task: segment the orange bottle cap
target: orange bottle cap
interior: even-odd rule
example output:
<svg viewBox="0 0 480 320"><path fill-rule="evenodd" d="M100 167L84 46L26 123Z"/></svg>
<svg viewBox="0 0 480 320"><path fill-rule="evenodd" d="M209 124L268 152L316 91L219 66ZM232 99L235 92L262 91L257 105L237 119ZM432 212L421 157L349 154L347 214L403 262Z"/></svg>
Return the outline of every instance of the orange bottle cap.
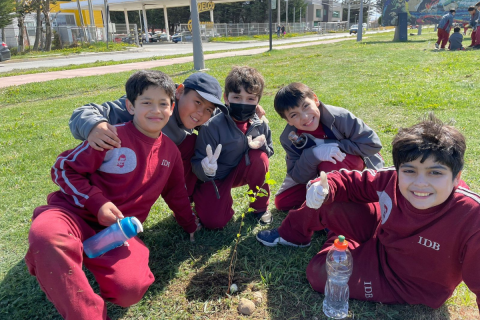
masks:
<svg viewBox="0 0 480 320"><path fill-rule="evenodd" d="M336 240L335 238L334 245L338 250L343 251L347 249L348 247L348 241L346 241L344 236L340 234Z"/></svg>

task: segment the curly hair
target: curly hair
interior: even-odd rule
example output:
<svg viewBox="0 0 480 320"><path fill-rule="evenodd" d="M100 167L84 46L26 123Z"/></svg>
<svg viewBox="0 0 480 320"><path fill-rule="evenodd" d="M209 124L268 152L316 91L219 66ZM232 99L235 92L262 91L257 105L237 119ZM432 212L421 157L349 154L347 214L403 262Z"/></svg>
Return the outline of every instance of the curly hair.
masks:
<svg viewBox="0 0 480 320"><path fill-rule="evenodd" d="M264 79L262 75L254 68L246 66L234 66L227 76L225 80L225 95L228 96L229 92L240 93L242 88L248 93L257 95L259 102L263 94L264 84Z"/></svg>

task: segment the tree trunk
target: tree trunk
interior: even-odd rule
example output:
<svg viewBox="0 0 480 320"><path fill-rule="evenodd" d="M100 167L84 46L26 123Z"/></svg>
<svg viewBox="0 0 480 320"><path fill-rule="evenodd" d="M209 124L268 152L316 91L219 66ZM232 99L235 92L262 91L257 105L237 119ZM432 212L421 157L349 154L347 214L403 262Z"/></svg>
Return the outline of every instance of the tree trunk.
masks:
<svg viewBox="0 0 480 320"><path fill-rule="evenodd" d="M46 51L51 51L52 39L52 34L51 21L49 16L50 8L50 0L46 0L43 8L43 12L45 21L46 31L46 37L44 49Z"/></svg>
<svg viewBox="0 0 480 320"><path fill-rule="evenodd" d="M36 25L35 40L33 50L38 52L40 40L41 34L41 27L42 23L41 18L41 9L39 6L36 10Z"/></svg>
<svg viewBox="0 0 480 320"><path fill-rule="evenodd" d="M5 42L6 42L5 29L3 28L1 28L1 33L2 41Z"/></svg>
<svg viewBox="0 0 480 320"><path fill-rule="evenodd" d="M18 26L19 30L18 43L17 52L19 53L23 53L25 49L24 44L24 16L20 15L18 17Z"/></svg>

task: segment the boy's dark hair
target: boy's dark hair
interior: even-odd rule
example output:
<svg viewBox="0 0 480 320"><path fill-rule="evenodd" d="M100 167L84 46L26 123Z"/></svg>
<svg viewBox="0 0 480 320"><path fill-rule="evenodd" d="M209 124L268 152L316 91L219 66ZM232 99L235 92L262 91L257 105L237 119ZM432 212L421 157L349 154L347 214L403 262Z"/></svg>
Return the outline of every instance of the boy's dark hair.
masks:
<svg viewBox="0 0 480 320"><path fill-rule="evenodd" d="M162 88L167 94L170 98L172 103L174 103L175 85L172 79L167 75L162 72L153 70L142 70L134 73L127 81L125 87L127 98L133 105L138 96L151 86L156 86Z"/></svg>
<svg viewBox="0 0 480 320"><path fill-rule="evenodd" d="M455 27L454 30L454 32L460 32L461 28L460 30L460 27Z"/></svg>
<svg viewBox="0 0 480 320"><path fill-rule="evenodd" d="M402 164L421 158L421 164L431 155L435 161L447 166L452 170L453 178L463 169L464 163L464 155L466 148L465 138L457 129L450 125L444 123L433 115L433 113L429 113L421 122L408 128L401 128L392 141L392 154L394 165L397 171Z"/></svg>
<svg viewBox="0 0 480 320"><path fill-rule="evenodd" d="M454 9L452 9L448 12L453 13L457 11Z"/></svg>
<svg viewBox="0 0 480 320"><path fill-rule="evenodd" d="M480 6L480 1L478 2L473 6L477 7Z"/></svg>
<svg viewBox="0 0 480 320"><path fill-rule="evenodd" d="M234 66L227 76L225 80L225 95L228 97L229 92L240 93L242 88L250 94L254 94L258 96L260 101L263 93L264 85L264 79L262 75L254 68L246 66Z"/></svg>
<svg viewBox="0 0 480 320"><path fill-rule="evenodd" d="M477 9L473 6L471 6L469 7L468 8L469 13L471 11L473 11Z"/></svg>
<svg viewBox="0 0 480 320"><path fill-rule="evenodd" d="M282 118L286 119L285 113L289 110L299 106L301 102L307 98L314 99L315 95L313 91L306 85L302 83L292 83L280 89L277 93L274 100L274 107L276 111Z"/></svg>

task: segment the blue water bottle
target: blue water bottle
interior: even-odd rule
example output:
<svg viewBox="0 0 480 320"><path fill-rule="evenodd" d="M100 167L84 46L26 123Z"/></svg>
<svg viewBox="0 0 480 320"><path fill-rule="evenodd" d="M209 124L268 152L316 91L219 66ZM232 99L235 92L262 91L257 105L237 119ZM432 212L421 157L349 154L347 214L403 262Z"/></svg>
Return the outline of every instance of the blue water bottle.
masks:
<svg viewBox="0 0 480 320"><path fill-rule="evenodd" d="M128 217L121 220L117 219L117 222L88 239L83 242L84 250L85 254L90 258L94 258L99 256L110 250L120 246L129 239L135 236L140 232L143 232L143 227L139 220L135 217Z"/></svg>

